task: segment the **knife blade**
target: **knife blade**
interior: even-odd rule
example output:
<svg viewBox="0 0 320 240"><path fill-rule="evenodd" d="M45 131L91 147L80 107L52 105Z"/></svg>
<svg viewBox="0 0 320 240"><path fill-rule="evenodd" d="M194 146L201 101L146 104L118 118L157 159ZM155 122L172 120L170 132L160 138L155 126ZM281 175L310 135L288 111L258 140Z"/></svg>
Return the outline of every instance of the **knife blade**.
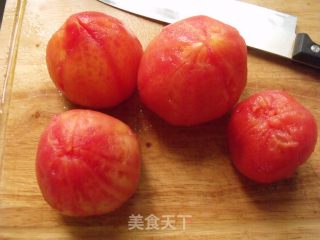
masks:
<svg viewBox="0 0 320 240"><path fill-rule="evenodd" d="M172 23L191 16L200 15L206 15L216 19L237 28L240 33L245 39L247 46L284 57L316 68L320 68L320 45L311 40L308 34L304 33L296 33L297 17L284 13L236 0L226 0L222 1L214 0L198 0L184 1L181 5L181 1L165 0L158 1L154 0L97 0L119 9L145 17L167 23Z"/></svg>

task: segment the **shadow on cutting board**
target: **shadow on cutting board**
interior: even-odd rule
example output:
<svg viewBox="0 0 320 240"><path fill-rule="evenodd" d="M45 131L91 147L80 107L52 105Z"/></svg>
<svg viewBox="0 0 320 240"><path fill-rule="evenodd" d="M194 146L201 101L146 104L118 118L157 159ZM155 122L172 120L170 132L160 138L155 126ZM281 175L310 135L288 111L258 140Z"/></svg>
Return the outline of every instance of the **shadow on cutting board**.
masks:
<svg viewBox="0 0 320 240"><path fill-rule="evenodd" d="M263 184L257 183L249 179L233 168L234 172L237 176L243 190L247 195L252 203L259 209L266 212L272 216L273 213L277 213L286 212L292 205L298 191L298 187L299 179L298 173L296 173L290 178L273 183L269 184Z"/></svg>
<svg viewBox="0 0 320 240"><path fill-rule="evenodd" d="M226 130L230 115L228 113L222 117L209 122L198 125L186 127L177 126L173 126L167 123L148 109L144 108L143 110L145 117L145 121L152 127L157 139L163 147L174 154L181 156L181 160L201 161L209 157L214 157L227 154Z"/></svg>

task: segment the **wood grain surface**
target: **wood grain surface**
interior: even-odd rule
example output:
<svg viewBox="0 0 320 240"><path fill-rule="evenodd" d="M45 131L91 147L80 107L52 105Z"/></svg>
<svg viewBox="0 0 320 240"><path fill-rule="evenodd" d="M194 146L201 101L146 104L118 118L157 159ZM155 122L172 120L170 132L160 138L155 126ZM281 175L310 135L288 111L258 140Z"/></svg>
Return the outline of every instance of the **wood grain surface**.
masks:
<svg viewBox="0 0 320 240"><path fill-rule="evenodd" d="M45 52L47 41L71 13L87 10L103 11L124 21L137 35L144 47L163 28L162 24L120 11L93 0L8 0L0 35L1 88L6 85L1 106L0 217L0 239L167 239L320 239L320 140L310 158L291 179L270 185L259 185L248 180L236 172L230 162L226 141L226 128L229 118L228 114L220 119L199 126L187 128L170 126L142 106L136 93L122 104L106 112L126 122L137 134L140 140L143 162L141 181L137 192L124 206L112 213L100 217L78 218L63 217L48 206L41 196L35 177L35 155L39 136L46 125L54 115L75 107L71 104L57 91L49 77L45 62ZM320 127L320 72L275 56L249 49L248 56L248 84L241 98L264 89L280 89L288 91L312 112ZM320 43L320 0L250 0L249 2L298 16L298 30L309 33L314 40ZM143 230L135 229L129 230L129 218L132 214L136 215L140 214L144 219L153 214L160 219L159 225L164 224L165 215L171 215L175 229ZM188 216L184 230L181 215Z"/></svg>

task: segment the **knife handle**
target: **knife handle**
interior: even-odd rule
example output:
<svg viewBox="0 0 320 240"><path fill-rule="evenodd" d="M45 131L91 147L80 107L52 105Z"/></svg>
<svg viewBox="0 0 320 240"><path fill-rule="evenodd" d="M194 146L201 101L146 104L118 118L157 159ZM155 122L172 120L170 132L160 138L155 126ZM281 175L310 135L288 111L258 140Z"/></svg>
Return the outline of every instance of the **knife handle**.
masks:
<svg viewBox="0 0 320 240"><path fill-rule="evenodd" d="M296 36L295 42L294 46L292 59L295 61L305 64L306 64L312 67L319 68L320 70L320 45L312 41L308 34L304 33L298 33Z"/></svg>

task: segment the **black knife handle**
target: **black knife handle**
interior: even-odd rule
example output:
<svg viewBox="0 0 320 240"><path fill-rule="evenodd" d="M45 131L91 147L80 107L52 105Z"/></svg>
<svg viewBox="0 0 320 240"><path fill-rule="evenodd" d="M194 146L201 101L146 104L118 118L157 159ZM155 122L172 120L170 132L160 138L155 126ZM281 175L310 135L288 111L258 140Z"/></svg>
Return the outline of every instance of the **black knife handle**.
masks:
<svg viewBox="0 0 320 240"><path fill-rule="evenodd" d="M312 41L308 34L304 33L298 33L296 37L294 46L292 59L295 61L320 69L320 45Z"/></svg>

